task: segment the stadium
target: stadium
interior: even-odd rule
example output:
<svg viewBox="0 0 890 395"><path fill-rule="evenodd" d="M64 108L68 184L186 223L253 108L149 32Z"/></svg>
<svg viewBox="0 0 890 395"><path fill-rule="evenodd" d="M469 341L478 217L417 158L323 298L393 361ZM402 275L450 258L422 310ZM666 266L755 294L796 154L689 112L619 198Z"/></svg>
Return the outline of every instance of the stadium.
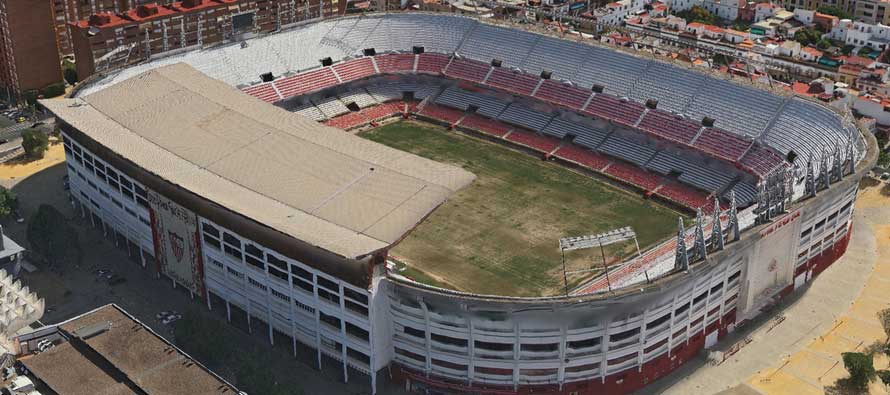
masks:
<svg viewBox="0 0 890 395"><path fill-rule="evenodd" d="M576 39L457 16L416 13L387 13L300 22L271 34L204 48L188 48L106 71L82 83L66 99L40 101L59 121L64 139L72 200L80 213L149 267L233 318L266 322L270 342L286 335L295 350L311 347L321 369L324 359L338 361L346 381L367 374L373 392L382 376L417 392L487 394L588 394L633 392L662 377L819 274L846 251L858 183L877 158L874 137L858 128L849 114L817 102Z"/></svg>

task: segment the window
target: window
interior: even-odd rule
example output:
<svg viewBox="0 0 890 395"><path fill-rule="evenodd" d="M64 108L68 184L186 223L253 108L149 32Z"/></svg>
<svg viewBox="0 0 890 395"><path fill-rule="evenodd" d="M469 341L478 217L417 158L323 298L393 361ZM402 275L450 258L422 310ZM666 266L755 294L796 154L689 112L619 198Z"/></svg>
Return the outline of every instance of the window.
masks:
<svg viewBox="0 0 890 395"><path fill-rule="evenodd" d="M248 282L253 286L264 291L268 288L263 284L249 276L248 277Z"/></svg>
<svg viewBox="0 0 890 395"><path fill-rule="evenodd" d="M345 322L345 329L346 333L352 336L367 342L369 341L369 332L349 322Z"/></svg>
<svg viewBox="0 0 890 395"><path fill-rule="evenodd" d="M488 342L476 340L474 343L474 347L477 349L504 352L509 351L513 351L513 344L499 343Z"/></svg>
<svg viewBox="0 0 890 395"><path fill-rule="evenodd" d="M467 339L461 339L447 336L434 333L431 333L431 340L435 341L439 343L446 344L459 347L467 347L468 343Z"/></svg>
<svg viewBox="0 0 890 395"><path fill-rule="evenodd" d="M319 320L335 328L339 331L341 327L341 322L339 318L329 315L325 314L325 313L320 311L319 314Z"/></svg>
<svg viewBox="0 0 890 395"><path fill-rule="evenodd" d="M421 338L425 339L425 333L423 330L419 330L405 325L404 329L404 333L414 337Z"/></svg>
<svg viewBox="0 0 890 395"><path fill-rule="evenodd" d="M576 349L580 349L592 347L599 346L601 342L601 337L597 337L583 340L569 341L567 343L569 348Z"/></svg>
<svg viewBox="0 0 890 395"><path fill-rule="evenodd" d="M273 288L270 290L272 295L286 302L290 302L291 298L288 296L282 293L277 291Z"/></svg>
<svg viewBox="0 0 890 395"><path fill-rule="evenodd" d="M558 351L559 347L558 343L551 343L549 344L521 344L520 349L522 351L535 352L553 352Z"/></svg>
<svg viewBox="0 0 890 395"><path fill-rule="evenodd" d="M625 340L630 339L639 334L641 328L636 328L629 330L611 335L609 336L610 342L620 342Z"/></svg>
<svg viewBox="0 0 890 395"><path fill-rule="evenodd" d="M263 258L265 254L258 248L252 244L246 243L244 248L245 252L245 261L249 264L261 270L265 270L265 264Z"/></svg>
<svg viewBox="0 0 890 395"><path fill-rule="evenodd" d="M652 321L646 325L646 329L649 330L658 326L670 320L672 314L668 313L667 313L657 319Z"/></svg>

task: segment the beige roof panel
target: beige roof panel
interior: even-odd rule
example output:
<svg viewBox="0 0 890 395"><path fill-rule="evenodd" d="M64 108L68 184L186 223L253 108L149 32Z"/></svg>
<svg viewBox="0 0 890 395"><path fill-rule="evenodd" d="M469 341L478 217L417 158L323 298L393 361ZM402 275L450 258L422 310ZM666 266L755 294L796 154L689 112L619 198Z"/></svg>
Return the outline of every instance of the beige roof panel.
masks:
<svg viewBox="0 0 890 395"><path fill-rule="evenodd" d="M393 244L456 191L471 183L475 176L461 168L432 161L382 145L316 122L253 98L184 64L174 64L149 71L82 98L41 101L48 109L83 133L159 177L281 232L346 257L357 257Z"/></svg>

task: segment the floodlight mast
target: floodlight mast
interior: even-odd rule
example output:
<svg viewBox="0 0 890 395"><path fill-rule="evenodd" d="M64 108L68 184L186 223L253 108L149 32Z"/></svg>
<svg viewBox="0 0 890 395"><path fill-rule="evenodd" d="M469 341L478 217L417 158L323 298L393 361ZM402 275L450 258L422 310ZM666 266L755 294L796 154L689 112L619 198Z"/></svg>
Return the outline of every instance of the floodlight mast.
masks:
<svg viewBox="0 0 890 395"><path fill-rule="evenodd" d="M609 292L612 291L608 265L604 251L604 246L624 241L633 239L637 248L638 256L641 256L639 245L634 230L630 227L624 227L607 232L593 235L561 238L559 241L559 245L561 252L564 275L564 291L567 297L568 293L567 274L571 274L594 271L594 269L577 270L569 272L566 267L565 252L569 251L585 249L596 247L600 247Z"/></svg>

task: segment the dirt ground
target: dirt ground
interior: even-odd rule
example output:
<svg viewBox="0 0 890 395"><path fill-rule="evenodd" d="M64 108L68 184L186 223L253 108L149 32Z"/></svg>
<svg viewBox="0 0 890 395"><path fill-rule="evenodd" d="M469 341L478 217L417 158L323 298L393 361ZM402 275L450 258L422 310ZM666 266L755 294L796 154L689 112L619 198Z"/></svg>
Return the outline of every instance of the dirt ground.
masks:
<svg viewBox="0 0 890 395"><path fill-rule="evenodd" d="M52 204L65 214L79 231L80 242L85 252L83 263L78 267L54 269L38 266L38 272L22 274L22 281L46 301L47 310L41 322L55 323L109 303L116 303L164 336L173 339L173 328L162 324L154 316L161 311L201 314L206 318L225 321L225 307L221 304L215 305L213 311L208 311L205 302L197 298L193 300L182 288L174 289L169 281L157 279L155 274L128 257L126 250L116 247L113 242L104 238L100 230L91 227L88 220L81 219L74 211L62 186L62 180L67 171L63 164L32 166L43 169L25 178L22 172L12 172L0 165L0 184L11 188L19 196L22 215L27 220L40 204ZM243 314L233 314L232 343L248 349L267 351L268 367L274 371L274 375L301 388L306 395L325 394L370 394L369 377L351 371L349 383L342 383L342 368L327 360L322 370L315 369L315 351L298 344L299 356L294 358L290 340L276 338L276 346L269 346L268 328L256 319L250 334ZM1 222L9 236L27 247L25 232L27 223L19 225L9 218ZM113 287L96 277L95 270L110 269L128 281ZM404 394L398 387L378 381L378 394ZM223 368L215 370L234 383L231 372ZM212 361L202 361L212 367Z"/></svg>

